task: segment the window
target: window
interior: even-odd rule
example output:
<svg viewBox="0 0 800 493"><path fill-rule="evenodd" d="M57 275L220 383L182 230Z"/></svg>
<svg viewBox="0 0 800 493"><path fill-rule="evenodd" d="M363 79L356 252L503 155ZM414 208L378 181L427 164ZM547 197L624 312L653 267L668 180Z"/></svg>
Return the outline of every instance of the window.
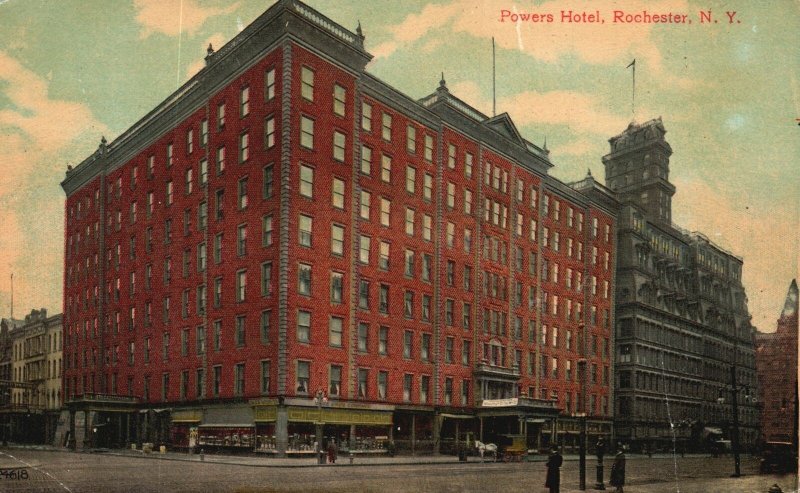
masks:
<svg viewBox="0 0 800 493"><path fill-rule="evenodd" d="M386 227L390 226L391 204L390 200L382 197L380 207L381 211L380 212L380 221L381 225Z"/></svg>
<svg viewBox="0 0 800 493"><path fill-rule="evenodd" d="M246 255L247 225L239 225L237 229L237 253L240 257Z"/></svg>
<svg viewBox="0 0 800 493"><path fill-rule="evenodd" d="M312 270L310 265L304 264L300 264L298 268L298 292L300 295L311 296L311 282Z"/></svg>
<svg viewBox="0 0 800 493"><path fill-rule="evenodd" d="M386 355L388 352L388 334L389 328L384 326L380 326L378 332L378 353L381 355Z"/></svg>
<svg viewBox="0 0 800 493"><path fill-rule="evenodd" d="M314 169L304 165L300 165L300 195L309 198L313 198Z"/></svg>
<svg viewBox="0 0 800 493"><path fill-rule="evenodd" d="M221 351L222 333L222 322L218 320L213 322L213 326L214 332L213 336L214 338L214 347L215 351Z"/></svg>
<svg viewBox="0 0 800 493"><path fill-rule="evenodd" d="M445 341L445 363L453 363L454 340L455 339L451 337L447 337Z"/></svg>
<svg viewBox="0 0 800 493"><path fill-rule="evenodd" d="M357 337L358 335L357 343L357 347L358 351L363 352L368 352L368 342L369 324L365 323L359 323L358 328Z"/></svg>
<svg viewBox="0 0 800 493"><path fill-rule="evenodd" d="M413 313L414 293L411 291L406 291L404 295L404 314L405 318L413 318Z"/></svg>
<svg viewBox="0 0 800 493"><path fill-rule="evenodd" d="M453 209L455 205L455 184L448 181L447 186L447 206L449 209Z"/></svg>
<svg viewBox="0 0 800 493"><path fill-rule="evenodd" d="M189 329L183 329L181 332L181 355L185 357L186 356L188 355L188 345L189 333Z"/></svg>
<svg viewBox="0 0 800 493"><path fill-rule="evenodd" d="M221 263L222 259L222 245L223 233L218 233L214 239L214 260L216 264Z"/></svg>
<svg viewBox="0 0 800 493"><path fill-rule="evenodd" d="M234 395L240 396L244 394L245 372L245 363L237 363L234 368Z"/></svg>
<svg viewBox="0 0 800 493"><path fill-rule="evenodd" d="M272 165L264 166L264 179L263 192L262 194L265 199L271 199L273 194L272 189L273 181L274 177Z"/></svg>
<svg viewBox="0 0 800 493"><path fill-rule="evenodd" d="M314 101L314 78L315 74L313 70L309 67L303 66L301 69L301 94L303 98L309 101Z"/></svg>
<svg viewBox="0 0 800 493"><path fill-rule="evenodd" d="M433 176L427 173L425 173L423 181L423 199L426 201L432 201L433 185Z"/></svg>
<svg viewBox="0 0 800 493"><path fill-rule="evenodd" d="M213 366L213 380L212 393L214 397L218 397L220 393L221 382L222 368L221 366Z"/></svg>
<svg viewBox="0 0 800 493"><path fill-rule="evenodd" d="M448 221L446 229L446 240L448 248L454 248L455 234L455 224Z"/></svg>
<svg viewBox="0 0 800 493"><path fill-rule="evenodd" d="M462 340L462 364L466 366L470 365L471 346L471 342L467 340Z"/></svg>
<svg viewBox="0 0 800 493"><path fill-rule="evenodd" d="M413 375L411 374L404 374L403 383L403 398L404 402L410 402L411 398L412 389Z"/></svg>
<svg viewBox="0 0 800 493"><path fill-rule="evenodd" d="M362 190L360 196L360 216L362 219L369 220L370 218L371 195L369 191Z"/></svg>
<svg viewBox="0 0 800 493"><path fill-rule="evenodd" d="M359 260L361 263L368 264L370 255L371 238L367 236L361 235L359 239Z"/></svg>
<svg viewBox="0 0 800 493"><path fill-rule="evenodd" d="M235 324L236 346L241 347L245 345L246 338L247 322L247 318L243 315L238 315L235 320Z"/></svg>
<svg viewBox="0 0 800 493"><path fill-rule="evenodd" d="M368 132L372 131L372 105L368 103L364 102L362 105L362 112L361 123L362 129Z"/></svg>
<svg viewBox="0 0 800 493"><path fill-rule="evenodd" d="M334 131L333 138L333 158L340 162L344 162L345 158L346 137L344 133L338 131Z"/></svg>
<svg viewBox="0 0 800 493"><path fill-rule="evenodd" d="M300 342L310 342L310 335L311 313L307 311L302 310L298 311L297 324L297 340Z"/></svg>
<svg viewBox="0 0 800 493"><path fill-rule="evenodd" d="M386 399L387 391L388 372L384 371L379 371L378 373L377 384L378 398L382 399Z"/></svg>
<svg viewBox="0 0 800 493"><path fill-rule="evenodd" d="M271 324L271 310L265 310L261 312L260 321L260 335L262 344L268 344L270 340Z"/></svg>
<svg viewBox="0 0 800 493"><path fill-rule="evenodd" d="M240 117L243 118L249 114L249 106L250 90L249 86L246 86L240 89Z"/></svg>
<svg viewBox="0 0 800 493"><path fill-rule="evenodd" d="M224 102L218 103L217 112L217 127L218 131L223 130L225 126L226 110L226 106Z"/></svg>
<svg viewBox="0 0 800 493"><path fill-rule="evenodd" d="M334 347L342 347L343 325L343 319L339 317L331 317L329 323L329 344Z"/></svg>
<svg viewBox="0 0 800 493"><path fill-rule="evenodd" d="M391 141L392 125L392 116L389 114L384 112L382 115L382 138L387 141Z"/></svg>
<svg viewBox="0 0 800 493"><path fill-rule="evenodd" d="M270 361L266 360L261 360L261 378L260 391L262 395L267 395L270 391Z"/></svg>
<svg viewBox="0 0 800 493"><path fill-rule="evenodd" d="M244 177L238 181L237 192L237 200L238 208L241 210L246 208L248 204L248 199L247 190L248 178Z"/></svg>
<svg viewBox="0 0 800 493"><path fill-rule="evenodd" d="M473 161L474 157L471 153L466 153L465 158L465 176L467 179L471 179L473 172Z"/></svg>
<svg viewBox="0 0 800 493"><path fill-rule="evenodd" d="M206 331L205 326L200 326L196 328L196 351L198 355L206 353Z"/></svg>
<svg viewBox="0 0 800 493"><path fill-rule="evenodd" d="M225 169L225 147L223 146L217 149L216 159L217 173L218 174L222 173Z"/></svg>
<svg viewBox="0 0 800 493"><path fill-rule="evenodd" d="M196 395L198 399L202 399L206 397L205 376L205 371L202 367L196 370Z"/></svg>
<svg viewBox="0 0 800 493"><path fill-rule="evenodd" d="M332 203L333 207L340 209L344 209L345 201L345 183L343 180L336 178L333 179L332 194Z"/></svg>
<svg viewBox="0 0 800 493"><path fill-rule="evenodd" d="M264 125L264 143L266 148L272 148L275 144L275 119L272 115L266 118Z"/></svg>
<svg viewBox="0 0 800 493"><path fill-rule="evenodd" d="M389 310L389 285L381 284L379 288L379 312L384 314L388 314Z"/></svg>
<svg viewBox="0 0 800 493"><path fill-rule="evenodd" d="M330 299L331 303L341 304L343 300L343 273L333 272L331 274L331 282L330 290L331 288Z"/></svg>
<svg viewBox="0 0 800 493"><path fill-rule="evenodd" d="M413 277L414 275L415 252L406 248L405 252L404 275L407 277Z"/></svg>
<svg viewBox="0 0 800 493"><path fill-rule="evenodd" d="M239 163L245 163L249 158L249 132L245 132L239 135Z"/></svg>
<svg viewBox="0 0 800 493"><path fill-rule="evenodd" d="M386 271L390 270L389 269L390 263L390 243L383 241L381 241L379 247L379 269Z"/></svg>
<svg viewBox="0 0 800 493"><path fill-rule="evenodd" d="M214 290L213 294L214 298L213 303L215 308L219 308L221 306L222 290L222 277L218 277L214 279Z"/></svg>
<svg viewBox="0 0 800 493"><path fill-rule="evenodd" d="M405 231L407 235L414 236L415 220L415 211L410 208L406 208L405 213Z"/></svg>
<svg viewBox="0 0 800 493"><path fill-rule="evenodd" d="M408 359L412 358L412 347L413 333L410 331L405 331L403 339L403 358Z"/></svg>
<svg viewBox="0 0 800 493"><path fill-rule="evenodd" d="M261 292L262 296L268 297L272 295L272 262L266 262L261 264ZM308 280L310 284L310 278Z"/></svg>
<svg viewBox="0 0 800 493"><path fill-rule="evenodd" d="M444 398L445 404L452 404L453 383L453 379L449 377L445 379L444 394Z"/></svg>
<svg viewBox="0 0 800 493"><path fill-rule="evenodd" d="M242 302L245 300L246 292L246 287L247 275L246 270L241 270L236 273L236 302Z"/></svg>
<svg viewBox="0 0 800 493"><path fill-rule="evenodd" d="M198 244L197 251L197 271L201 272L205 271L206 267L206 261L207 255L206 250L206 246L205 242Z"/></svg>
<svg viewBox="0 0 800 493"><path fill-rule="evenodd" d="M167 160L166 165L168 168L172 166L174 162L173 143L169 143L166 148ZM118 194L119 192L119 186L118 188Z"/></svg>
<svg viewBox="0 0 800 493"><path fill-rule="evenodd" d="M166 182L166 184L165 189L166 187L165 196L165 201L167 206L171 205L173 202L173 183L171 180Z"/></svg>
<svg viewBox="0 0 800 493"><path fill-rule="evenodd" d="M372 149L368 147L362 145L361 150L361 158L360 169L361 173L368 175L371 173Z"/></svg>
<svg viewBox="0 0 800 493"><path fill-rule="evenodd" d="M272 245L273 241L273 215L270 215L262 217L262 246L268 247Z"/></svg>
<svg viewBox="0 0 800 493"><path fill-rule="evenodd" d="M166 401L168 400L169 388L169 373L163 373L162 376L161 401Z"/></svg>
<svg viewBox="0 0 800 493"><path fill-rule="evenodd" d="M345 116L346 100L346 89L342 86L338 84L334 84L333 93L333 111L335 115L340 116Z"/></svg>
<svg viewBox="0 0 800 493"><path fill-rule="evenodd" d="M344 249L344 239L345 231L344 226L333 224L331 226L331 253L338 255L343 255Z"/></svg>
<svg viewBox="0 0 800 493"><path fill-rule="evenodd" d="M428 403L429 401L430 376L426 375L422 375L420 381L420 403Z"/></svg>
<svg viewBox="0 0 800 493"><path fill-rule="evenodd" d="M310 149L314 149L314 121L313 119L303 116L301 118L301 131L300 142L301 146Z"/></svg>
<svg viewBox="0 0 800 493"><path fill-rule="evenodd" d="M392 159L390 156L383 154L381 157L381 180L387 183L391 183L391 175Z"/></svg>
<svg viewBox="0 0 800 493"><path fill-rule="evenodd" d="M433 161L433 137L430 135L425 135L424 140L424 157L426 161L431 162Z"/></svg>
<svg viewBox="0 0 800 493"><path fill-rule="evenodd" d="M309 247L309 249L312 245L313 219L309 216L304 215L300 214L298 222L298 241L300 246Z"/></svg>
<svg viewBox="0 0 800 493"><path fill-rule="evenodd" d="M272 100L275 96L275 85L276 81L274 68L271 68L266 71L265 76L265 101Z"/></svg>
<svg viewBox="0 0 800 493"><path fill-rule="evenodd" d="M422 334L421 339L420 357L422 361L429 361L430 359L431 338L431 334Z"/></svg>
<svg viewBox="0 0 800 493"><path fill-rule="evenodd" d="M341 381L342 367L337 365L330 365L329 384L329 396L339 396L340 392Z"/></svg>

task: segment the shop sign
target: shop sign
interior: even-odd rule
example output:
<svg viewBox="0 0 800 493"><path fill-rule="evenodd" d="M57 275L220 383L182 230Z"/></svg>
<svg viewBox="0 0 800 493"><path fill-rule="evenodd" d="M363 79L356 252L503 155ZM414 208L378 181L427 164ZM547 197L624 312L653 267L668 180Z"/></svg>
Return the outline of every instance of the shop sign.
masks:
<svg viewBox="0 0 800 493"><path fill-rule="evenodd" d="M481 404L482 407L512 407L518 405L518 398L507 398L505 399L484 399Z"/></svg>

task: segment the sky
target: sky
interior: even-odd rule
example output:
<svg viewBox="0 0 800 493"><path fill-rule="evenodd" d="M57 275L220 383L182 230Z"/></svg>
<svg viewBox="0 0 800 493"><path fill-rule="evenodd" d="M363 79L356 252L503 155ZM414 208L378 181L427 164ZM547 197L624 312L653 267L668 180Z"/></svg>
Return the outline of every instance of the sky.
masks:
<svg viewBox="0 0 800 493"><path fill-rule="evenodd" d="M752 1L624 0L567 1L443 0L432 2L418 0L307 0L310 5L351 30L361 21L367 50L375 56L366 69L414 99L435 91L442 72L452 93L489 115L492 111L492 36L496 41L497 112L508 112L525 138L551 149L552 174L563 181L577 181L589 170L601 181L604 174L601 157L608 152L608 139L624 130L629 122L662 117L673 152L670 179L678 190L673 200L673 222L686 229L705 233L712 241L744 258L743 278L755 327L773 332L791 280L797 277L800 222L800 180L796 171L800 154L800 57L800 4L795 0ZM62 308L64 194L60 186L68 164L75 165L95 150L102 135L113 140L202 68L207 44L220 48L273 3L251 0L0 0L0 318L10 315L10 275L14 274L14 318L41 306L56 314ZM630 14L685 13L692 24L614 23L615 10ZM604 23L562 22L562 12L598 12ZM553 22L511 21L512 14L552 14ZM627 64L636 59L636 114L631 111L631 70ZM711 11L712 23L701 23L699 11Z"/></svg>

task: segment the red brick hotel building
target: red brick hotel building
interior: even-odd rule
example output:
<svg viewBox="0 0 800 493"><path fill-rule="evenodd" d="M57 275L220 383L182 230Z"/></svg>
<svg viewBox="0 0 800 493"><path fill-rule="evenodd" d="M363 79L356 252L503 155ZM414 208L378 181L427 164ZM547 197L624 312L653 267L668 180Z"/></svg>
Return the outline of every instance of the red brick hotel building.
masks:
<svg viewBox="0 0 800 493"><path fill-rule="evenodd" d="M364 71L370 59L360 27L353 33L296 0L279 1L216 53L210 46L204 69L127 131L67 172L65 181L64 384L71 441L81 446L119 446L137 442L238 449L285 454L311 450L318 430L353 450L379 450L391 442L399 449L446 451L460 440L503 441L510 435L526 435L530 448L542 448L553 440L569 445L576 443L579 413L588 413L589 434L610 434L616 200L591 177L569 186L548 175L550 153L522 138L506 113L488 118L450 93L443 79L433 94L416 101Z"/></svg>

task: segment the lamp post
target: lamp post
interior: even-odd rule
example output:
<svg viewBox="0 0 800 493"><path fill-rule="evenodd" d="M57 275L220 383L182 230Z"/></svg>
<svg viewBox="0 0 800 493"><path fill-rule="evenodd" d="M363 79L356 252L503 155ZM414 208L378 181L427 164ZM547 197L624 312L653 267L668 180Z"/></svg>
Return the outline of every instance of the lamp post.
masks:
<svg viewBox="0 0 800 493"><path fill-rule="evenodd" d="M587 437L586 404L586 374L587 360L581 357L577 362L578 366L578 370L580 377L580 412L577 414L580 420L579 451L579 489L583 491L586 490L586 441Z"/></svg>
<svg viewBox="0 0 800 493"><path fill-rule="evenodd" d="M736 367L735 363L731 367L731 383L732 405L732 433L731 440L732 450L734 457L734 473L731 477L740 477L739 431L738 406L738 391L736 377Z"/></svg>
<svg viewBox="0 0 800 493"><path fill-rule="evenodd" d="M321 440L322 438L322 406L324 399L324 391L321 389L317 390L317 391L314 399L318 410L318 416L316 424L316 452L319 465L324 463L323 459L322 444Z"/></svg>

